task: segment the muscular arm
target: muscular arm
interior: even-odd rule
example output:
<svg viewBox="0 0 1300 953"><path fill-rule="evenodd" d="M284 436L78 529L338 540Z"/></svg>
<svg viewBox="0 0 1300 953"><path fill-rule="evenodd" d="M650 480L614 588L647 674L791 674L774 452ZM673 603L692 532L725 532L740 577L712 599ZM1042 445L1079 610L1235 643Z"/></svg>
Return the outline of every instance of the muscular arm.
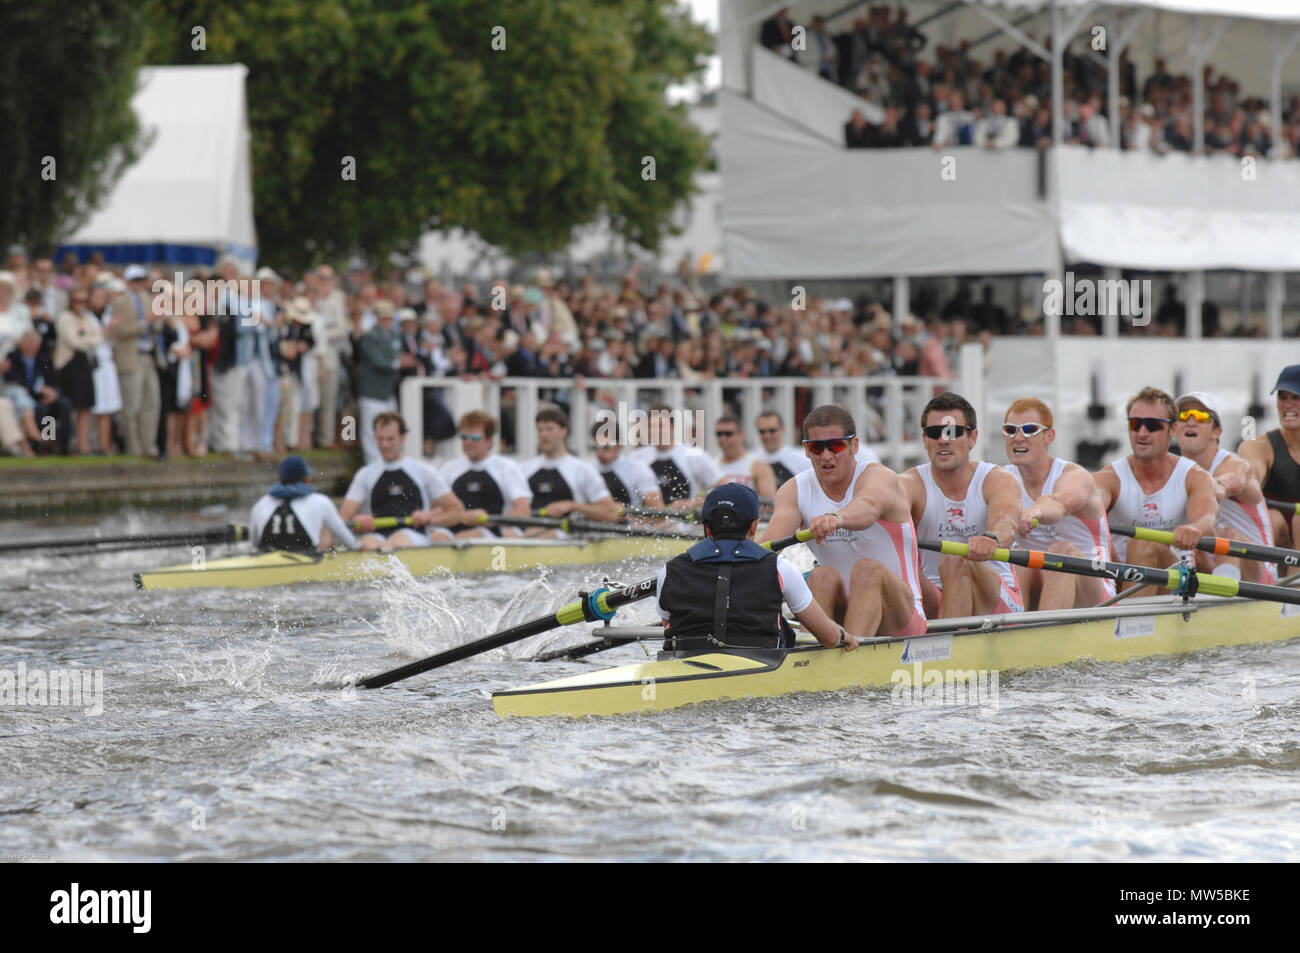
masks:
<svg viewBox="0 0 1300 953"><path fill-rule="evenodd" d="M770 465L762 461L756 460L751 469L751 474L754 482L753 488L760 499L774 499L776 491L776 481L774 471Z"/></svg>
<svg viewBox="0 0 1300 953"><path fill-rule="evenodd" d="M1223 498L1234 498L1247 505L1258 503L1261 496L1258 479L1251 464L1242 457L1236 455L1226 458L1212 475L1214 483L1222 490Z"/></svg>
<svg viewBox="0 0 1300 953"><path fill-rule="evenodd" d="M925 510L926 498L925 488L915 468L906 471L899 477L907 496L910 514L914 524L918 526Z"/></svg>
<svg viewBox="0 0 1300 953"><path fill-rule="evenodd" d="M821 645L829 648L836 647L840 641L842 627L827 615L815 598L804 611L796 614L796 618L817 638ZM858 638L845 633L845 649L850 652L858 646Z"/></svg>
<svg viewBox="0 0 1300 953"><path fill-rule="evenodd" d="M463 523L465 519L465 510L462 502L451 490L433 500L429 511L425 513L426 521L429 525L442 526L454 526ZM412 514L412 521L417 527L421 525L417 520L416 514Z"/></svg>
<svg viewBox="0 0 1300 953"><path fill-rule="evenodd" d="M796 480L788 480L777 492L774 499L774 509L772 517L758 540L760 542L786 537L796 532L801 527L802 519L798 507Z"/></svg>
<svg viewBox="0 0 1300 953"><path fill-rule="evenodd" d="M346 523L355 519L362 505L352 499L345 499L339 509L340 518Z"/></svg>
<svg viewBox="0 0 1300 953"><path fill-rule="evenodd" d="M612 496L607 496L593 503L573 503L573 510L585 517L597 521L616 522L620 519L619 506Z"/></svg>
<svg viewBox="0 0 1300 953"><path fill-rule="evenodd" d="M1237 451L1238 455L1248 463L1254 472L1256 478L1261 486L1267 482L1268 476L1274 461L1272 446L1266 436L1259 436L1242 442Z"/></svg>
<svg viewBox="0 0 1300 953"><path fill-rule="evenodd" d="M969 542L969 556L976 561L988 559L996 547L1008 547L1013 543L1020 520L1022 499L1020 485L1009 472L999 467L990 472L983 485L983 493L987 506L987 531L997 536L997 541L987 536L972 537Z"/></svg>
<svg viewBox="0 0 1300 953"><path fill-rule="evenodd" d="M1109 465L1091 477L1100 494L1103 510L1109 512L1120 490L1118 477Z"/></svg>
<svg viewBox="0 0 1300 953"><path fill-rule="evenodd" d="M1044 494L1021 514L1019 530L1022 535L1030 532L1034 519L1040 524L1052 525L1059 522L1067 516L1082 513L1091 501L1097 497L1098 491L1091 474L1075 464L1067 467L1058 479L1052 493Z"/></svg>
<svg viewBox="0 0 1300 953"><path fill-rule="evenodd" d="M1198 466L1188 472L1185 484L1188 497L1186 509L1188 523L1174 529L1175 545L1184 549L1193 549L1200 536L1214 536L1218 514L1218 505L1214 491L1213 481L1209 473Z"/></svg>

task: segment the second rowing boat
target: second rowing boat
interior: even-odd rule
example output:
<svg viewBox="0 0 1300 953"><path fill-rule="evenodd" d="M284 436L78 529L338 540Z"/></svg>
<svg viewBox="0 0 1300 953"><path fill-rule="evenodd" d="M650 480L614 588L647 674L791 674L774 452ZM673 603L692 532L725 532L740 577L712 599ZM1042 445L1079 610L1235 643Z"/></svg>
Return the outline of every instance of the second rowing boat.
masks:
<svg viewBox="0 0 1300 953"><path fill-rule="evenodd" d="M139 589L254 588L302 583L362 581L396 574L429 575L445 570L454 573L519 572L545 567L600 564L634 558L664 560L685 551L692 539L633 537L595 539L467 539L434 543L428 546L398 550L392 553L348 551L307 554L278 551L188 563L135 573L135 584Z"/></svg>

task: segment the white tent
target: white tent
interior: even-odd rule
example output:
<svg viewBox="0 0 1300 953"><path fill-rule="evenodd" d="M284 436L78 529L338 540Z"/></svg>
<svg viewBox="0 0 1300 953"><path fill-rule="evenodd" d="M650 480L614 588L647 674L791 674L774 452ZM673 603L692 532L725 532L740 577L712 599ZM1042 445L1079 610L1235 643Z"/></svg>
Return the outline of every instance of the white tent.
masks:
<svg viewBox="0 0 1300 953"><path fill-rule="evenodd" d="M250 144L245 93L246 66L238 64L217 66L150 67L142 69L132 105L144 131L152 140L139 160L125 172L106 201L59 250L60 255L71 249L83 258L98 250L113 263L212 264L221 253L230 253L251 266L258 256L253 214Z"/></svg>

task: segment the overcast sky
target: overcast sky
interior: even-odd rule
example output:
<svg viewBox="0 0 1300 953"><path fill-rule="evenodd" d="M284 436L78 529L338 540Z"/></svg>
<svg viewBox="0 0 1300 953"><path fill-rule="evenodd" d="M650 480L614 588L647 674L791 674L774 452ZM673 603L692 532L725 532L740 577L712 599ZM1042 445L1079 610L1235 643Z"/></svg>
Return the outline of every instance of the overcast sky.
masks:
<svg viewBox="0 0 1300 953"><path fill-rule="evenodd" d="M704 23L716 35L718 28L718 5L721 0L680 0L690 9L693 20ZM703 88L714 89L720 85L720 59L715 55L710 58L709 67L704 77ZM694 100L699 90L688 86L673 86L668 89L669 98L674 101L683 99Z"/></svg>

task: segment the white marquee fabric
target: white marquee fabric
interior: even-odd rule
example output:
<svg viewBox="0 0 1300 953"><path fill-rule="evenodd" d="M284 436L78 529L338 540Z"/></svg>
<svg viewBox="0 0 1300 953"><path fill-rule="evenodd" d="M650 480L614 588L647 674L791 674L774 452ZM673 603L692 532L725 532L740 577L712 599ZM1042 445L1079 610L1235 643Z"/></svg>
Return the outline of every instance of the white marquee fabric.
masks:
<svg viewBox="0 0 1300 953"><path fill-rule="evenodd" d="M154 139L137 163L127 170L103 205L63 247L103 249L109 261L210 261L217 253L228 251L247 262L255 261L257 244L253 215L250 145L245 94L246 67L242 65L151 67L140 70L138 91L132 101L143 130Z"/></svg>
<svg viewBox="0 0 1300 953"><path fill-rule="evenodd" d="M1156 270L1235 269L1258 271L1300 271L1300 161L1257 161L1252 168L1255 178L1243 177L1243 162L1231 156L1195 157L1180 153L1158 156L1068 146L1053 150L1054 169L1060 184L1060 234L1065 260Z"/></svg>
<svg viewBox="0 0 1300 953"><path fill-rule="evenodd" d="M719 149L723 158L723 202L728 274L740 277L787 277L814 278L1045 271L1055 264L1056 242L1049 208L1036 197L1036 153L1027 149L992 155L972 148L956 158L954 180L942 177L944 156L930 149L845 150L778 118L746 98L723 92L724 121Z"/></svg>

